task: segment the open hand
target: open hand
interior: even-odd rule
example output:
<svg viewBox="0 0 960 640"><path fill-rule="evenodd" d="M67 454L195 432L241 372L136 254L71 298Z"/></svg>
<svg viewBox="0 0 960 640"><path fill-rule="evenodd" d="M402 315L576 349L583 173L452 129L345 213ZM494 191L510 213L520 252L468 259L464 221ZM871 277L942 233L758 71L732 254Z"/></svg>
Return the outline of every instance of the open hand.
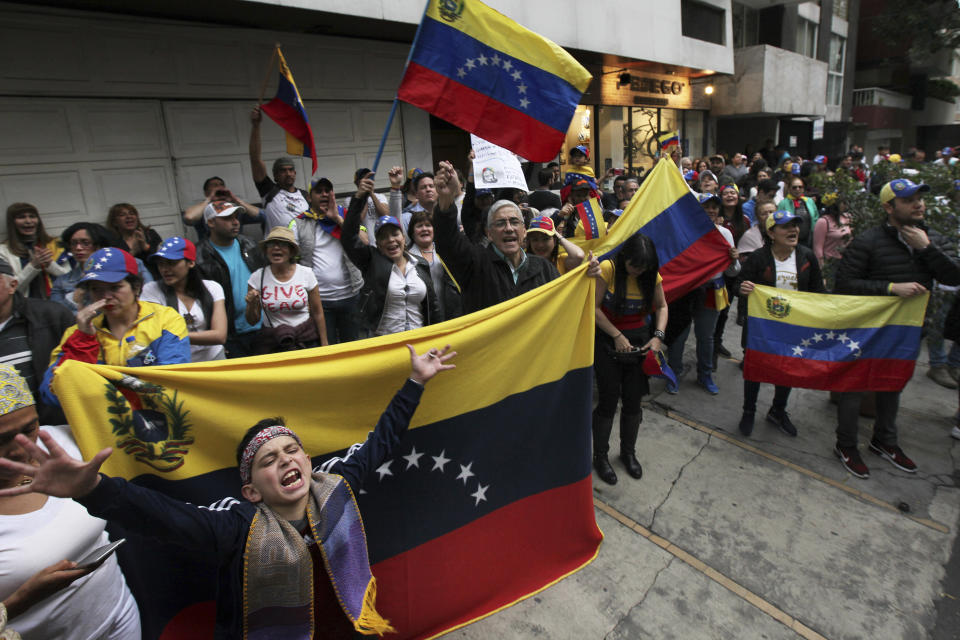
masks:
<svg viewBox="0 0 960 640"><path fill-rule="evenodd" d="M458 354L454 351L450 351L451 347L448 343L442 350L436 348L432 348L422 355L417 355L413 346L406 344L411 356L411 378L422 385L441 371L455 368L456 365L450 364L445 364L451 359Z"/></svg>
<svg viewBox="0 0 960 640"><path fill-rule="evenodd" d="M0 468L32 478L32 483L0 490L0 498L34 492L62 498L72 498L81 497L91 492L100 481L99 470L104 461L112 454L112 448L101 449L88 463L71 457L66 452L47 431L39 430L39 436L47 450L46 452L22 434L15 436L15 442L25 450L29 458L35 461L37 465L15 462L6 458L0 458Z"/></svg>

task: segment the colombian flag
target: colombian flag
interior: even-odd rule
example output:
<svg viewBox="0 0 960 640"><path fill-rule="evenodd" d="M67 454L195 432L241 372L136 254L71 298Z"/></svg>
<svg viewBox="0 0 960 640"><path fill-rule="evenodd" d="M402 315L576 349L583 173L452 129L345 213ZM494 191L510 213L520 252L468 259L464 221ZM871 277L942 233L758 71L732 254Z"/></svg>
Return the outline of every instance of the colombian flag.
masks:
<svg viewBox="0 0 960 640"><path fill-rule="evenodd" d="M673 146L679 146L679 133L675 131L672 131L658 137L659 146L663 151Z"/></svg>
<svg viewBox="0 0 960 640"><path fill-rule="evenodd" d="M449 343L458 351L455 368L430 380L407 433L357 495L367 536L371 567L377 580L377 609L399 632L390 638L427 638L481 618L532 595L593 560L603 537L595 522L591 477L591 399L594 334L594 280L579 270L509 301L454 320L408 332L288 354L162 367L122 368L68 361L58 369L53 383L85 458L109 445L115 449L102 471L218 511L242 500L234 450L246 429L261 418L282 414L319 467L334 456L346 456L352 443L362 442L409 372L408 342L420 352ZM212 637L217 569L204 549L186 549L112 529L110 533L128 537L119 557L141 611L145 639ZM528 336L548 331L565 345L563 349L543 349ZM129 452L119 441L148 440Z"/></svg>
<svg viewBox="0 0 960 640"><path fill-rule="evenodd" d="M477 0L430 0L398 92L398 98L528 159L539 162L553 159L561 146L577 105L591 78L590 73L562 48L495 11Z"/></svg>
<svg viewBox="0 0 960 640"><path fill-rule="evenodd" d="M703 210L671 160L664 158L651 171L618 220L604 237L588 240L573 238L569 239L586 251L591 251L601 260L611 258L628 238L638 231L650 237L656 246L665 295L668 302L678 298L704 283L729 266L729 246Z"/></svg>
<svg viewBox="0 0 960 640"><path fill-rule="evenodd" d="M599 201L595 198L591 198L577 205L576 210L580 223L575 230L576 236L588 240L604 237L607 233L607 227L603 217L603 209Z"/></svg>
<svg viewBox="0 0 960 640"><path fill-rule="evenodd" d="M747 342L743 371L745 379L785 386L836 391L900 391L912 376L919 351L922 325L929 294L914 297L833 295L791 291L758 285L748 298Z"/></svg>
<svg viewBox="0 0 960 640"><path fill-rule="evenodd" d="M280 76L276 95L271 101L262 105L262 110L282 128L286 131L287 147L287 152L293 155L312 158L312 170L311 175L317 171L317 156L313 135L304 106L290 70L279 47L275 50L279 61Z"/></svg>

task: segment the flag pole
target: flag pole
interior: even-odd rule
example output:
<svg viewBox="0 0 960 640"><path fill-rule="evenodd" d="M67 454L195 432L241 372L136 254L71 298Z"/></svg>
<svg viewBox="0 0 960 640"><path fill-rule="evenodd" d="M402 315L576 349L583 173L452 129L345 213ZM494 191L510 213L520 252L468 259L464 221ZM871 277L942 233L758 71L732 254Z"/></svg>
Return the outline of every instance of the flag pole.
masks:
<svg viewBox="0 0 960 640"><path fill-rule="evenodd" d="M280 43L276 43L270 58L262 84L258 98L258 105L262 105L268 82L273 69L274 63L277 59L277 54L280 49Z"/></svg>
<svg viewBox="0 0 960 640"><path fill-rule="evenodd" d="M386 124L371 171L376 173L391 126L397 110L398 102L398 96L395 94L389 115ZM432 0L427 0L420 23L419 23L412 43L406 59L401 77L401 81L404 76L419 38L424 21Z"/></svg>

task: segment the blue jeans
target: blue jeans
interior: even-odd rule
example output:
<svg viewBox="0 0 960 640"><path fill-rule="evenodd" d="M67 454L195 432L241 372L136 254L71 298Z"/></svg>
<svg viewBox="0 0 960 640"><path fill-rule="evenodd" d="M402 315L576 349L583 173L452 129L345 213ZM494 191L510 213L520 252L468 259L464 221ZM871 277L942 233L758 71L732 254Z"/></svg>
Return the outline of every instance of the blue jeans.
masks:
<svg viewBox="0 0 960 640"><path fill-rule="evenodd" d="M712 363L714 348L714 335L718 314L717 310L705 306L703 296L697 302L693 311L693 325L696 338L697 368L698 377L712 373ZM689 324L678 336L668 348L668 364L678 375L682 367L684 345L690 331Z"/></svg>
<svg viewBox="0 0 960 640"><path fill-rule="evenodd" d="M929 358L929 365L932 367L945 365L956 368L960 368L960 346L956 341L952 345L948 354L945 350L943 334L944 324L955 294L938 291L934 291L937 306L935 311L928 320L928 331L926 340Z"/></svg>
<svg viewBox="0 0 960 640"><path fill-rule="evenodd" d="M360 338L360 322L357 304L357 296L337 300L323 300L322 304L327 332L328 344L337 344L356 340Z"/></svg>

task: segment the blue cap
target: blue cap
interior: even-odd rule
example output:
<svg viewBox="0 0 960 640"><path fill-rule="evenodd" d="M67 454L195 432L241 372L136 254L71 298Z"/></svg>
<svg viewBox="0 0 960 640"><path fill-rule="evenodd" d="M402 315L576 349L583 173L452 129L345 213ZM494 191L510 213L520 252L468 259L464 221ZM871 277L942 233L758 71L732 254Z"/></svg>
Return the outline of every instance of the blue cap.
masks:
<svg viewBox="0 0 960 640"><path fill-rule="evenodd" d="M819 164L826 164L827 162L827 157L824 155L818 155L813 159L814 163Z"/></svg>
<svg viewBox="0 0 960 640"><path fill-rule="evenodd" d="M794 175L800 175L801 171L801 166L799 162L793 162L791 168L791 173Z"/></svg>
<svg viewBox="0 0 960 640"><path fill-rule="evenodd" d="M381 216L377 221L375 227L375 233L379 233L380 229L387 225L395 225L398 229L402 229L401 225L399 221L396 217L392 216Z"/></svg>
<svg viewBox="0 0 960 640"><path fill-rule="evenodd" d="M798 220L800 217L786 210L778 209L773 214L769 215L766 221L766 228L769 229L776 225L784 225L794 220Z"/></svg>
<svg viewBox="0 0 960 640"><path fill-rule="evenodd" d="M492 190L490 189L477 189L475 193L475 197L488 196L493 196L494 194Z"/></svg>
<svg viewBox="0 0 960 640"><path fill-rule="evenodd" d="M699 193L698 196L698 202L702 205L712 200L717 202L718 204L722 204L722 200L718 195L709 193Z"/></svg>
<svg viewBox="0 0 960 640"><path fill-rule="evenodd" d="M697 179L698 175L696 171L690 170L688 170L682 174L685 180L690 181Z"/></svg>
<svg viewBox="0 0 960 640"><path fill-rule="evenodd" d="M879 196L881 203L889 202L896 198L908 198L918 192L925 192L930 190L930 186L925 184L915 184L910 179L900 178L891 181L884 185Z"/></svg>
<svg viewBox="0 0 960 640"><path fill-rule="evenodd" d="M574 151L578 151L583 154L586 158L589 158L589 149L584 145L578 145L571 150L571 154Z"/></svg>
<svg viewBox="0 0 960 640"><path fill-rule="evenodd" d="M196 247L191 241L179 236L173 236L163 242L153 255L148 258L151 262L157 258L163 258L174 261L183 259L196 260Z"/></svg>
<svg viewBox="0 0 960 640"><path fill-rule="evenodd" d="M82 277L80 278L79 283L98 281L113 283L119 282L129 275L139 275L139 269L135 258L124 250L108 247L94 252L85 263Z"/></svg>

